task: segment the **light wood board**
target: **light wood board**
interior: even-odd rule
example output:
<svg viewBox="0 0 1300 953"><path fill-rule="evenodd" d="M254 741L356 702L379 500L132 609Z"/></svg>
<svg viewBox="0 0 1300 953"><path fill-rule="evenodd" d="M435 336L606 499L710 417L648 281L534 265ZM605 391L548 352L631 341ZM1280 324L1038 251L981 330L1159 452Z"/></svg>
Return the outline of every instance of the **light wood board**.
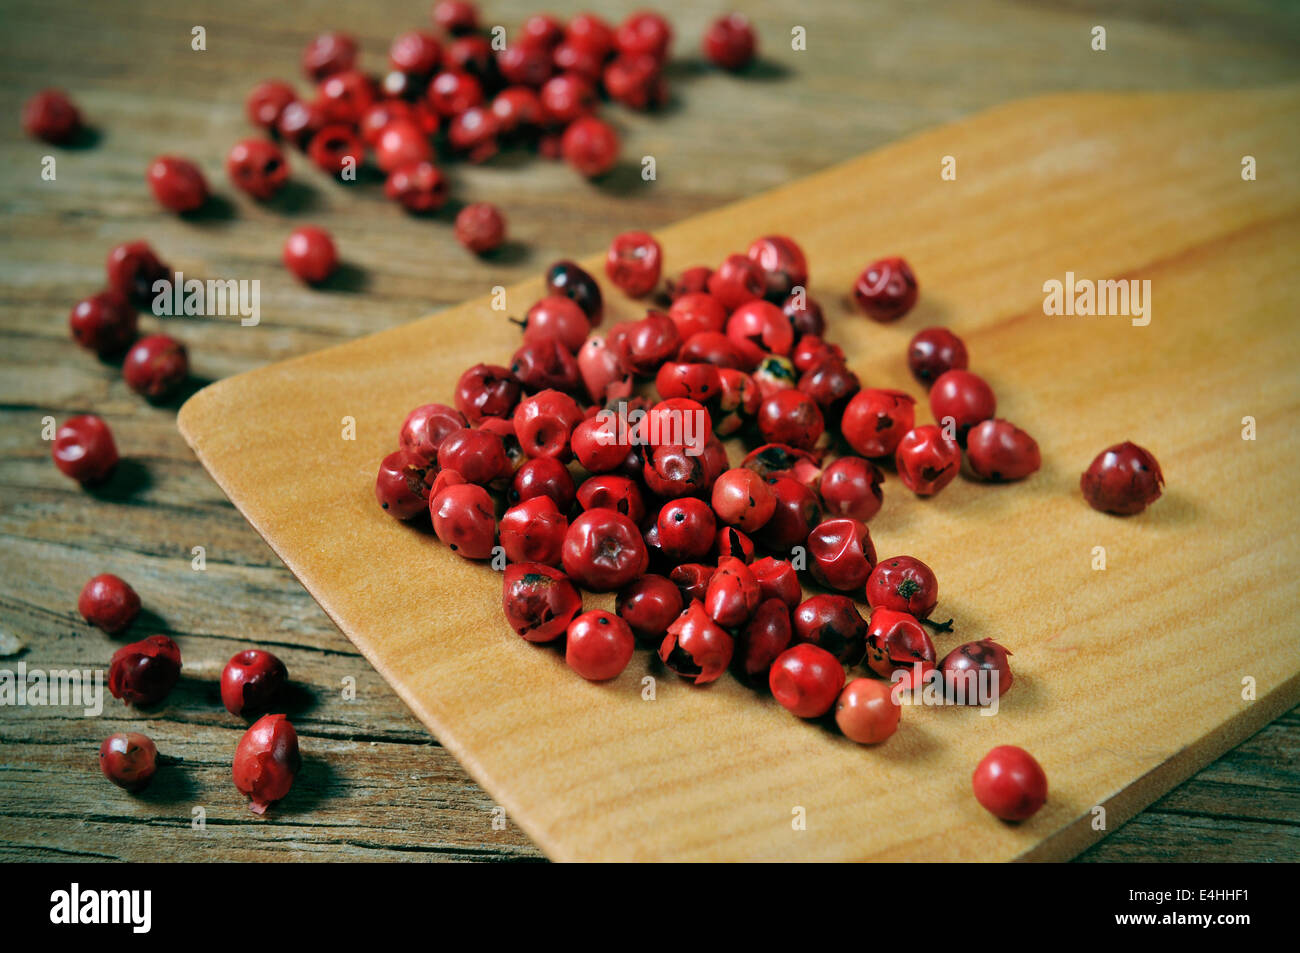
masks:
<svg viewBox="0 0 1300 953"><path fill-rule="evenodd" d="M1105 806L1107 830L1300 699L1300 659L1295 630L1297 404L1300 205L1296 90L1197 95L1069 95L1016 103L916 137L765 195L660 231L668 271L717 260L763 232L795 235L812 260L811 291L827 305L832 331L866 384L915 390L902 359L907 338L927 324L949 324L968 341L973 365L998 391L1000 412L1038 437L1044 469L1024 485L990 487L959 480L932 501L915 500L892 478L872 532L881 556L907 552L927 560L941 579L941 612L958 623L937 645L994 636L1015 651L1016 684L994 718L968 709L911 709L888 744L866 750L804 722L728 678L702 690L677 681L641 652L618 681L595 686L571 675L556 652L519 641L499 615L500 577L388 518L373 501L373 473L411 405L446 398L465 365L508 358L518 334L484 298L385 333L216 383L181 408L180 428L219 484L380 673L520 826L554 859L1063 859L1097 839L1093 807ZM1077 475L1099 449L1130 438L1155 452L1169 481L1166 496L1145 515L1125 520L1094 513L1080 499ZM989 817L970 797L969 773L989 746L1018 743L1035 752L1051 779L1050 803L1031 822L1012 828ZM1134 328L1127 317L1045 317L1043 281L1079 277L1151 280L1152 322ZM907 256L923 288L917 311L892 328L854 316L844 294L861 266L884 253ZM537 280L509 289L510 311L520 312L541 290ZM638 306L611 294L608 322L638 313ZM1256 156L1259 180L1242 181L1241 158ZM1241 440L1242 417L1257 419L1258 440ZM941 160L956 157L957 180L940 180ZM343 417L356 418L357 440L342 440ZM657 678L654 701L642 699L645 676ZM1092 569L1096 546L1106 548L1106 570ZM1255 700L1243 700L1243 679L1254 680Z"/></svg>

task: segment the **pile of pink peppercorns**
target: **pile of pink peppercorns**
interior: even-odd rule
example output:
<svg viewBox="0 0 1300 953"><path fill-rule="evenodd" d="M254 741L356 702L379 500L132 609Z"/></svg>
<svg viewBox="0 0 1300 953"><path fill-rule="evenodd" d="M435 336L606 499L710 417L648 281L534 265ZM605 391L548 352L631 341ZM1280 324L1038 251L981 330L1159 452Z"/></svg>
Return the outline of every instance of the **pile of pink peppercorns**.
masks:
<svg viewBox="0 0 1300 953"><path fill-rule="evenodd" d="M400 520L431 524L436 537L468 560L504 557L503 608L511 628L532 643L560 643L569 666L587 680L614 679L628 666L638 642L653 648L666 668L700 686L731 670L745 682L769 688L774 698L799 718L833 718L843 735L864 745L885 741L899 726L901 693L986 673L997 697L1013 685L1008 651L990 638L957 646L940 659L928 629L949 632L952 625L929 620L938 600L938 579L924 562L907 554L878 561L867 524L883 505L881 460L892 464L901 483L920 497L936 495L966 467L982 481L1018 481L1040 469L1040 449L1028 434L995 416L996 398L985 380L967 370L968 354L961 339L945 328L925 328L908 345L908 367L928 393L935 424L915 424L913 397L901 391L862 387L840 348L824 339L825 313L808 291L808 260L792 238L766 235L714 267L691 267L664 286L665 311L655 309L597 335L604 299L598 281L572 261L556 262L546 273L547 293L520 320L523 341L507 366L478 364L459 377L452 404L421 404L402 422L397 449L382 460L374 490L381 507ZM982 761L972 781L980 803L1004 820L1028 818L1046 801L1046 779L1036 762L1019 748L1001 746ZM1105 451L1082 478L1086 499L1099 509L1134 513L1159 495L1159 469L1146 452L1128 445ZM912 310L919 292L914 274L902 258L887 258L865 267L851 291L859 308L877 322L894 322ZM604 262L608 279L629 297L644 298L661 287L662 248L647 232L616 236ZM614 612L584 609L580 590L618 593ZM739 467L731 467L720 438L740 436L753 445ZM825 591L804 599L800 570ZM845 670L860 665L874 676L847 680ZM864 620L854 596L870 607ZM687 418L701 423L691 438Z"/></svg>
<svg viewBox="0 0 1300 953"><path fill-rule="evenodd" d="M247 730L236 747L231 775L238 790L250 798L250 809L259 814L288 793L302 764L295 729L284 714L263 714ZM149 707L162 703L178 681L182 667L181 652L173 640L159 633L119 648L111 657L108 676L109 692L128 706ZM287 668L273 653L250 648L234 655L223 669L220 682L221 701L232 716L252 716L269 710L288 681ZM141 598L127 582L113 574L100 574L86 583L78 599L78 610L85 620L112 636L129 629L141 611ZM134 794L152 782L158 763L158 750L152 739L139 732L118 732L103 740L99 755L102 773L113 783Z"/></svg>

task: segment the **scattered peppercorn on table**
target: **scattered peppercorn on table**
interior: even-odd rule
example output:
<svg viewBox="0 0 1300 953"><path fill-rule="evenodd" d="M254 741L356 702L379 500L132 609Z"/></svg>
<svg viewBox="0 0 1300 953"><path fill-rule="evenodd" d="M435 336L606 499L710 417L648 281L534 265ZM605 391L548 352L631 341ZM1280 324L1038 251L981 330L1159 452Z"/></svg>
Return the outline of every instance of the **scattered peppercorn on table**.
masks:
<svg viewBox="0 0 1300 953"><path fill-rule="evenodd" d="M1106 54L1103 71L1084 52L1026 76L1002 73L956 87L935 72L936 96L916 74L862 67L861 41L837 34L835 11L800 10L818 58L815 63L767 41L790 30L778 4L750 8L770 53L753 81L684 76L681 105L662 118L628 117L628 148L657 154L662 181L643 187L624 175L573 202L575 183L550 166L469 170L467 195L502 203L519 244L480 265L463 254L445 227L405 220L386 204L350 194L308 171L273 209L246 203L196 222L169 221L156 211L140 170L180 137L226 196L219 158L245 129L240 111L250 79L240 61L293 62L311 31L282 10L239 4L173 22L164 7L135 24L96 22L99 11L6 10L23 44L7 61L25 65L22 84L68 86L102 137L93 148L59 154L59 183L37 195L15 175L1 185L15 221L1 266L12 289L4 326L11 345L3 377L7 443L20 449L3 461L16 504L6 501L4 628L28 644L21 660L34 667L100 666L122 642L83 627L72 606L82 582L101 571L119 571L142 590L147 608L131 639L156 631L176 636L186 651L186 672L165 707L138 715L111 702L100 720L41 708L3 712L8 772L0 781L0 844L8 857L370 857L535 855L506 797L505 818L407 712L220 497L174 436L170 409L145 407L128 395L112 367L99 368L65 339L70 282L92 291L105 246L144 236L193 274L274 275L285 234L302 223L326 221L340 240L341 275L321 292L266 279L263 327L239 329L236 322L178 322L200 377L212 379L369 330L399 324L436 301L451 302L533 275L550 259L598 249L625 227L658 227L728 198L757 191L943 118L1049 86L1188 84L1199 80L1196 50L1174 63L1149 24L1107 23L1130 49ZM1088 853L1091 858L1191 856L1286 858L1287 778L1275 755L1300 725L1292 713ZM288 660L295 685L287 706L303 738L304 768L289 798L255 822L230 782L230 762L245 724L224 714L215 684L232 651L264 643ZM896 329L904 339L927 322L960 330L1025 416L1058 397L1051 377L1020 376L1021 341L980 323L999 312L998 268L958 275L966 249L920 259L885 234L850 265L858 268L876 253L909 253L925 288L917 314ZM32 444L43 414L103 413L115 427L124 463L118 477L96 497L50 481L47 449ZM104 783L94 749L112 730L147 729L166 757L185 759L182 771L162 768L150 789L135 800ZM1286 22L1269 29L1246 23L1212 58L1257 81L1286 78ZM998 25L998 42L1044 48L1090 29L1083 21L1044 9L1023 23ZM890 332L870 335L869 361L852 365L875 386L907 385L903 350ZM413 13L379 4L330 24L357 31L372 57ZM891 476L879 533L930 558L928 528L902 525L901 489ZM942 571L945 598L967 613L966 637L1001 634L978 586L966 606L954 572ZM1008 643L1019 655L1031 634L1070 617L1042 588ZM833 310L832 341L855 333L818 243L812 288ZM955 152L962 165L954 190L980 178L966 156L1006 175L1002 157L933 140L924 168ZM1150 514L1161 541L1173 541L1175 528L1155 511L1170 504L1181 525L1188 505L1164 445L1151 439L1172 480L1168 496ZM484 333L461 361L504 360L518 342L484 318ZM1041 478L1068 487L1087 463L1048 453ZM1068 149L1069 133L1046 118L1047 133L1063 137L1042 164L1094 169ZM776 132L794 101L817 134L801 145ZM742 229L696 249L712 262L768 229ZM1102 739L1092 759L1120 763L1161 753ZM894 747L931 712L908 712L897 738L858 757L896 761ZM228 419L226 435L256 443L264 412ZM189 19L206 23L215 41L195 71ZM1060 705L1038 696L1056 683L1018 680L1017 691L1044 711ZM914 104L907 114L859 107L864 88L869 96ZM1120 796L1109 829L1151 794L1132 789ZM703 33L704 15L672 13L681 37ZM1121 404L1122 432L1092 437L1091 450L1138 432ZM649 767L620 775L632 791L659 780ZM666 274L695 263L666 239ZM536 5L502 3L500 21L513 25ZM376 420L361 441L391 440L390 419ZM861 125L819 122L837 103ZM506 636L498 614L478 635L488 643ZM1046 447L1057 423L1028 418ZM435 379L420 388L412 405L446 391ZM192 825L195 806L221 822L201 831ZM356 367L333 378L347 387L374 368ZM953 66L969 52L950 24ZM601 721L606 710L579 705L573 718ZM1195 750L1175 762L1183 775L1204 758ZM1007 544L1000 530L978 547L993 554ZM26 142L14 150L23 163L43 150ZM1109 320L1031 315L1020 322ZM753 699L741 693L727 700L750 714ZM914 42L931 42L946 29L936 24ZM1014 586L1030 599L1036 588L1020 578ZM715 161L720 141L729 142L727 163ZM1062 777L1047 764L1057 799ZM664 682L657 705L679 689ZM569 853L537 837L555 857ZM794 842L795 857L818 852ZM785 229L806 242L803 225Z"/></svg>

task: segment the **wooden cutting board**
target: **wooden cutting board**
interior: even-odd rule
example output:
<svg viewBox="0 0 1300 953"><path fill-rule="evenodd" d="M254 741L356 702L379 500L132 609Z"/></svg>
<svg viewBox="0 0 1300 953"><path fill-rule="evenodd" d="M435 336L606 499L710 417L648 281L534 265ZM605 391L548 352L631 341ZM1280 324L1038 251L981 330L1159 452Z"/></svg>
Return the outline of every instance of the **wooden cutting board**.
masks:
<svg viewBox="0 0 1300 953"><path fill-rule="evenodd" d="M373 475L409 407L449 399L459 372L479 360L506 362L519 334L485 297L384 333L215 383L182 407L179 427L213 477L335 621L436 736L553 859L1062 859L1079 851L1300 699L1295 577L1300 568L1299 379L1300 90L1191 95L1068 95L1015 103L904 141L789 186L661 231L667 273L719 260L765 232L796 236L812 262L811 292L826 305L831 331L866 385L918 390L905 369L905 343L918 329L940 323L956 329L999 396L999 413L1036 435L1044 469L1022 485L986 486L959 479L933 500L915 499L891 474L872 533L881 557L910 552L932 565L941 581L940 616L956 618L956 632L936 639L940 654L962 641L993 636L1013 650L1016 682L994 718L966 708L909 708L890 742L866 749L795 717L727 676L706 689L686 685L641 651L617 681L592 685L568 672L558 652L518 640L500 616L500 576L387 517L373 500ZM1167 493L1148 513L1127 520L1093 512L1079 496L1078 475L1101 448L1128 438L1153 450L1165 469ZM1009 827L986 814L970 796L970 772L989 747L1010 743L1032 750L1050 776L1050 802L1031 822ZM885 328L852 313L845 292L865 263L889 253L906 256L920 278L921 303L904 322ZM1045 316L1044 282L1079 278L1150 280L1150 324L1136 327L1128 316ZM540 278L508 290L509 314L520 314L541 292ZM642 308L608 291L607 325ZM1257 180L1242 180L1245 155L1256 158ZM956 180L940 177L945 156L956 158ZM1246 416L1254 417L1258 439L1241 439ZM346 418L355 419L355 440L343 439Z"/></svg>

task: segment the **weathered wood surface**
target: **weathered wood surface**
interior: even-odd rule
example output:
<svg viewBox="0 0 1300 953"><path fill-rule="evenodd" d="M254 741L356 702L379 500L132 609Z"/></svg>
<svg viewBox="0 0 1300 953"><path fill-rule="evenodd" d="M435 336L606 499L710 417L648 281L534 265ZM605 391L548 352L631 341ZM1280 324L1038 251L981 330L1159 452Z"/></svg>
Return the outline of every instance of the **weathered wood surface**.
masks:
<svg viewBox="0 0 1300 953"><path fill-rule="evenodd" d="M660 180L648 186L629 173L598 189L577 183L565 167L513 156L480 169L455 168L459 195L502 203L519 244L488 262L470 259L452 242L446 222L408 220L367 189L341 189L298 162L293 199L264 210L231 193L220 168L226 148L243 133L242 97L263 74L294 77L298 51L313 29L331 25L357 31L372 64L398 29L422 24L423 11L393 2L354 5L236 3L96 5L4 2L0 7L4 115L14 117L29 92L55 83L71 90L101 134L93 148L60 152L57 183L39 179L40 145L19 139L14 120L0 128L0 277L4 354L0 356L0 627L28 644L23 661L48 668L102 666L118 642L88 630L75 615L75 594L86 577L110 569L133 581L153 614L147 626L184 640L188 677L165 707L140 720L113 706L95 721L50 708L0 712L0 857L41 859L536 857L540 854L514 825L493 831L490 800L416 721L226 501L176 434L173 408L149 408L124 389L115 368L98 364L66 340L66 312L76 298L101 286L103 254L114 241L147 236L175 266L195 275L261 278L263 326L244 330L227 320L183 319L172 326L191 345L197 376L208 381L395 324L537 272L551 258L596 250L623 226L655 227L781 183L919 129L1004 100L1052 89L1248 86L1296 78L1297 12L1287 4L1252 4L1108 5L1099 12L1053 4L873 5L810 2L799 7L811 49L797 54L782 46L791 24L784 2L747 3L769 48L765 67L741 79L714 75L693 61L694 43L710 10L680 12L675 104L661 117L616 116L626 135L626 156L656 155ZM1293 712L1207 768L1085 854L1084 859L1296 859L1298 718ZM311 756L294 800L271 826L246 814L229 782L229 760L242 727L220 709L213 684L224 658L253 641L275 645L301 687L293 714ZM103 493L90 499L51 471L39 420L87 410L106 415L133 461ZM193 155L229 201L225 215L184 223L159 213L141 180L147 159L167 150ZM187 769L165 772L144 799L125 798L99 778L93 754L104 734L141 726ZM324 292L301 289L277 265L283 234L303 221L331 227L351 268L345 281ZM534 4L492 2L489 17L513 26ZM1091 53L1086 37L1094 22L1108 27L1109 52ZM208 28L208 52L188 48L193 24ZM194 545L208 550L206 573L189 568ZM194 805L207 808L207 831L189 827ZM346 675L357 679L356 701L340 697Z"/></svg>

